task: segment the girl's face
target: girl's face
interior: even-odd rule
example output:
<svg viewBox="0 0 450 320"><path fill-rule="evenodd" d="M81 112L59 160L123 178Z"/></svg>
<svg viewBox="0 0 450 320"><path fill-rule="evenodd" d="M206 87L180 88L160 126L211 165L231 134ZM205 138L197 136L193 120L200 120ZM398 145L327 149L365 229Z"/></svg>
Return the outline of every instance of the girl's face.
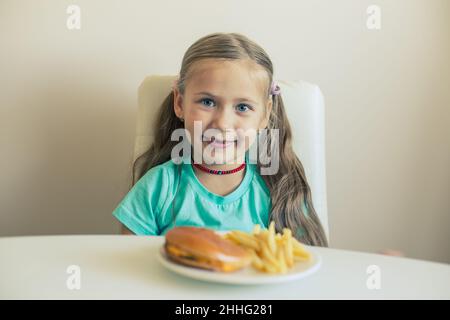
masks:
<svg viewBox="0 0 450 320"><path fill-rule="evenodd" d="M255 140L257 134L257 130L266 128L272 106L272 98L266 94L268 87L268 76L266 71L251 60L241 60L225 61L214 59L204 59L194 64L186 84L184 97L175 88L174 95L174 110L177 117L184 119L185 128L189 133L188 137L193 148L194 160L200 159L207 164L218 165L242 163L246 152Z"/></svg>

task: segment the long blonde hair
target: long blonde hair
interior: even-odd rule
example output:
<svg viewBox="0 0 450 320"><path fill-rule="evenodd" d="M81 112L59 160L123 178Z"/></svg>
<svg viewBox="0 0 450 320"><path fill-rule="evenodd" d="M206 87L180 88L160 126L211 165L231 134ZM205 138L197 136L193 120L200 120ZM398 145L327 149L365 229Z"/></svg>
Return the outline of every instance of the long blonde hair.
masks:
<svg viewBox="0 0 450 320"><path fill-rule="evenodd" d="M283 228L290 228L298 240L308 245L323 246L328 246L327 239L312 202L311 191L305 176L304 168L292 148L292 134L281 95L272 96L273 104L267 128L267 130L278 129L279 135L279 170L275 175L262 175L262 176L270 192L271 202L271 209L269 221L274 221L276 230L280 233ZM192 65L197 61L208 58L232 60L241 59L250 59L265 69L269 77L268 89L273 80L273 65L266 52L257 44L243 35L236 33L213 33L199 39L189 47L183 58L177 88L182 96L185 91L185 83ZM156 123L160 124L154 130L155 140L149 149L137 158L133 164L132 181L133 185L151 168L170 160L172 148L180 142L171 140L171 134L175 129L184 128L184 125L176 115L173 109L174 101L174 95L173 90L165 99L161 106ZM270 135L266 137L268 149L265 154L270 154L272 150L272 145ZM302 234L296 232L300 226L305 230ZM262 167L261 163L258 159L257 163L258 169ZM306 206L307 212L302 209Z"/></svg>

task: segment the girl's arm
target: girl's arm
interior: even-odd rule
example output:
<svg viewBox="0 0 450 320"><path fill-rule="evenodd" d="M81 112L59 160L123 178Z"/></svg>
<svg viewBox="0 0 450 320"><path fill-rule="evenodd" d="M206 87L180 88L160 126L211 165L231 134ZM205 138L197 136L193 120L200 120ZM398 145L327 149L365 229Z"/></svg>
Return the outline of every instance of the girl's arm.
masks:
<svg viewBox="0 0 450 320"><path fill-rule="evenodd" d="M126 225L121 224L121 234L124 235L134 235L134 233L125 226Z"/></svg>

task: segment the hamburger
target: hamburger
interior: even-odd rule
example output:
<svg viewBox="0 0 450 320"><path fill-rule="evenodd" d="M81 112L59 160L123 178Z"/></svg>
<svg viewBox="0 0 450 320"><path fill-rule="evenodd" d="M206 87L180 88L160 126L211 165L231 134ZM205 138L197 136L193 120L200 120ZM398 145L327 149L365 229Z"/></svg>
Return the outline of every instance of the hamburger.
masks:
<svg viewBox="0 0 450 320"><path fill-rule="evenodd" d="M177 263L194 267L222 272L230 272L238 270L248 266L251 262L252 258L251 254L247 250L232 242L221 237L212 230L199 227L182 226L184 227L175 227L166 233L164 249L168 258Z"/></svg>

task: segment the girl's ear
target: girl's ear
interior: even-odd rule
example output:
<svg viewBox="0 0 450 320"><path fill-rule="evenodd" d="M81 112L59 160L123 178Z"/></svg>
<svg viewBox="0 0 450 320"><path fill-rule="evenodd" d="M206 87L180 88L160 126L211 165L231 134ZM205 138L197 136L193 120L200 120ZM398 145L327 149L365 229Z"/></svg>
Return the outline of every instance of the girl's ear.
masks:
<svg viewBox="0 0 450 320"><path fill-rule="evenodd" d="M177 88L175 88L174 91L174 106L173 104L175 115L179 118L183 118L183 111L182 100L182 96L179 92Z"/></svg>

